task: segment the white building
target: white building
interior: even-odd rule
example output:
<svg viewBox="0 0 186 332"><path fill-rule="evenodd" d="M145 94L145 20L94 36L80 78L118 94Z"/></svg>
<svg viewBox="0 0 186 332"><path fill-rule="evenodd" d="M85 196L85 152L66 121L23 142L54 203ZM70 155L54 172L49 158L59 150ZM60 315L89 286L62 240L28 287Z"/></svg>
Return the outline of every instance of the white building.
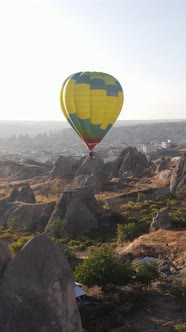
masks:
<svg viewBox="0 0 186 332"><path fill-rule="evenodd" d="M141 144L141 145L140 149L142 153L147 154L151 154L157 152L157 146L153 145L155 144L149 143L144 143L146 144Z"/></svg>
<svg viewBox="0 0 186 332"><path fill-rule="evenodd" d="M165 141L161 143L162 148L167 149L171 147L171 141L169 140L167 141Z"/></svg>

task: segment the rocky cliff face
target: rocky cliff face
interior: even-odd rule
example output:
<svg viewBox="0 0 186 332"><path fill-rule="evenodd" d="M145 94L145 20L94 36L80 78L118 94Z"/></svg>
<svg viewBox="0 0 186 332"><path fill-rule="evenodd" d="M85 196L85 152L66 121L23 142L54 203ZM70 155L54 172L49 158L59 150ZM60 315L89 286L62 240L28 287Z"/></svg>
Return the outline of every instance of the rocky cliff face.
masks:
<svg viewBox="0 0 186 332"><path fill-rule="evenodd" d="M10 203L8 199L0 200L0 225L3 225L14 228L14 230L35 231L40 230L44 230L45 227L55 206L55 202L35 204L20 202L11 202Z"/></svg>
<svg viewBox="0 0 186 332"><path fill-rule="evenodd" d="M143 175L143 172L151 166L148 162L145 156L138 152L136 148L128 147L122 151L120 155L117 159L117 162L119 170L119 176L124 176L129 177L133 176L135 177L139 177Z"/></svg>
<svg viewBox="0 0 186 332"><path fill-rule="evenodd" d="M168 210L166 209L161 211L153 218L153 220L150 226L150 232L157 231L155 230L162 229L167 229L171 228L171 220L169 216Z"/></svg>
<svg viewBox="0 0 186 332"><path fill-rule="evenodd" d="M0 177L3 178L8 178L12 180L23 180L35 177L36 176L43 175L43 174L48 172L50 168L43 164L34 165L25 163L17 162L12 161L4 159L0 159Z"/></svg>
<svg viewBox="0 0 186 332"><path fill-rule="evenodd" d="M21 187L20 191L16 188L13 189L9 198L10 203L11 202L16 201L20 201L28 203L35 203L36 201L34 193L32 189L29 184L28 182Z"/></svg>
<svg viewBox="0 0 186 332"><path fill-rule="evenodd" d="M11 252L8 245L5 241L1 240L0 241L0 279L1 277L4 272L7 265L11 260L12 257Z"/></svg>
<svg viewBox="0 0 186 332"><path fill-rule="evenodd" d="M157 168L157 171L160 172L165 170L168 169L168 164L167 160L163 157L162 157L161 161Z"/></svg>
<svg viewBox="0 0 186 332"><path fill-rule="evenodd" d="M92 158L91 158L88 156L83 162L78 169L76 173L76 176L83 175L90 175L96 172L104 167L104 162L102 158L97 154L94 154L96 155Z"/></svg>
<svg viewBox="0 0 186 332"><path fill-rule="evenodd" d="M50 176L53 180L55 178L70 177L68 176L73 177L74 174L78 167L79 163L71 157L60 156L56 162L50 174Z"/></svg>
<svg viewBox="0 0 186 332"><path fill-rule="evenodd" d="M98 207L98 204L94 196L91 192L86 189L80 190L69 190L64 192L56 205L46 228L47 232L50 228L51 224L55 222L56 218L60 217L59 218L64 221L64 227L67 233L73 236L79 235L87 232L93 229L98 228L98 219L101 213Z"/></svg>
<svg viewBox="0 0 186 332"><path fill-rule="evenodd" d="M82 332L81 321L75 298L73 273L64 254L63 245L54 242L44 234L34 237L27 243L17 255L8 265L0 281L0 313L1 331L6 332L21 332L25 331L34 332L52 331L69 332Z"/></svg>
<svg viewBox="0 0 186 332"><path fill-rule="evenodd" d="M178 191L186 189L186 155L185 155L181 157L178 163L172 172L170 182L170 190L172 194L176 194Z"/></svg>
<svg viewBox="0 0 186 332"><path fill-rule="evenodd" d="M75 189L84 188L88 187L87 188L94 193L98 193L98 192L102 191L103 186L106 182L108 177L107 176L105 171L101 168L100 168L90 175L85 174L83 175L76 176L73 182L72 187Z"/></svg>

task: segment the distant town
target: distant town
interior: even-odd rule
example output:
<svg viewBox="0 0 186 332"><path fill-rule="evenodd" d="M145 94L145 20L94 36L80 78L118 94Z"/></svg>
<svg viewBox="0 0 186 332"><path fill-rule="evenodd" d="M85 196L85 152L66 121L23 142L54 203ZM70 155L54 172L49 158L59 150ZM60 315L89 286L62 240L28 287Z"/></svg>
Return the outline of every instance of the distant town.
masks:
<svg viewBox="0 0 186 332"><path fill-rule="evenodd" d="M0 156L15 161L23 161L27 159L32 159L38 162L47 163L54 163L60 155L71 156L77 160L87 154L87 148L76 134L71 128L66 128L67 124L62 122L51 123L31 123L27 124L21 123L0 123ZM118 121L116 126L114 126L101 142L96 146L95 150L106 162L114 160L122 150L128 146L136 147L138 151L142 152L149 159L157 155L163 155L164 151L169 150L174 157L174 151L179 150L184 153L186 146L186 121L150 122L130 122Z"/></svg>

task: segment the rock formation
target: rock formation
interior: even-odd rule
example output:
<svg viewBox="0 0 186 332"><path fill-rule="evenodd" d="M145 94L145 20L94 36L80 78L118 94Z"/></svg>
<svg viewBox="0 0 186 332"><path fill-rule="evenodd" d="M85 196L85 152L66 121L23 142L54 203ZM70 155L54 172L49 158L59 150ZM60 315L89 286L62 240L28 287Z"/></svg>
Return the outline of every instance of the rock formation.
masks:
<svg viewBox="0 0 186 332"><path fill-rule="evenodd" d="M68 176L72 177L75 173L75 170L76 172L78 166L78 162L74 159L71 157L60 156L56 162L50 174L50 176L53 180L55 178L70 177Z"/></svg>
<svg viewBox="0 0 186 332"><path fill-rule="evenodd" d="M10 201L8 202L19 201L29 203L35 203L36 201L34 193L32 189L29 184L28 182L21 187L20 192L17 187L13 188L13 189L8 200Z"/></svg>
<svg viewBox="0 0 186 332"><path fill-rule="evenodd" d="M59 218L64 221L64 225L65 231L69 234L73 236L79 235L87 232L93 229L98 228L98 220L101 213L98 207L98 204L93 194L89 191L85 189L80 190L74 190L70 191L70 190L63 192L63 193L55 207L50 219L45 230L49 231L51 224L55 222L56 218L60 217Z"/></svg>
<svg viewBox="0 0 186 332"><path fill-rule="evenodd" d="M166 170L168 168L168 164L166 159L163 157L162 156L160 164L158 165L157 170L159 172Z"/></svg>
<svg viewBox="0 0 186 332"><path fill-rule="evenodd" d="M30 203L35 203L36 201L35 196L33 192L33 191L28 183L26 183L20 190L18 198L18 200L23 202Z"/></svg>
<svg viewBox="0 0 186 332"><path fill-rule="evenodd" d="M159 175L159 180L165 181L164 180L170 179L171 173L172 171L167 169L162 171L161 171Z"/></svg>
<svg viewBox="0 0 186 332"><path fill-rule="evenodd" d="M103 169L109 181L110 180L114 177L114 178L118 177L118 165L117 160L113 160L115 161L112 161L105 163Z"/></svg>
<svg viewBox="0 0 186 332"><path fill-rule="evenodd" d="M152 222L150 226L150 232L157 231L155 230L162 229L167 229L171 228L171 220L168 213L168 208L157 213L158 214L154 217Z"/></svg>
<svg viewBox="0 0 186 332"><path fill-rule="evenodd" d="M10 262L11 258L11 252L8 245L5 241L1 240L0 241L0 279L2 275L3 274L8 263Z"/></svg>
<svg viewBox="0 0 186 332"><path fill-rule="evenodd" d="M182 156L178 162L178 163L172 172L170 182L170 190L172 194L176 194L178 191L186 189L186 154L183 156Z"/></svg>
<svg viewBox="0 0 186 332"><path fill-rule="evenodd" d="M129 148L124 149L121 153L117 159L117 163L119 171L119 177L125 176L126 177L138 177L142 176L144 171L147 170L151 166L148 162L145 156L139 152L138 152L136 148L128 147Z"/></svg>
<svg viewBox="0 0 186 332"><path fill-rule="evenodd" d="M96 153L94 156L94 158L90 158L89 156L85 159L78 169L76 173L76 176L83 175L90 175L98 171L98 169L103 168L104 166L104 162L102 158Z"/></svg>
<svg viewBox="0 0 186 332"><path fill-rule="evenodd" d="M9 199L9 203L10 202L18 201L19 192L18 188L15 187L15 189L14 187L10 195L8 201Z"/></svg>
<svg viewBox="0 0 186 332"><path fill-rule="evenodd" d="M75 298L73 273L67 260L64 254L63 245L52 241L46 234L42 234L30 240L7 266L3 276L0 281L0 313L1 331L6 332L14 331L19 332L27 331L32 332L56 331L67 332L82 332L82 327L80 317Z"/></svg>
<svg viewBox="0 0 186 332"><path fill-rule="evenodd" d="M32 165L24 163L12 161L4 159L0 159L0 177L3 178L7 178L7 177L12 180L24 180L38 176L48 172L49 168L45 165L40 163L39 165Z"/></svg>
<svg viewBox="0 0 186 332"><path fill-rule="evenodd" d="M95 172L90 175L81 175L77 176L73 182L73 188L77 189L82 188L87 188L94 193L97 193L101 191L103 186L106 182L107 181L107 177L106 174L102 168L98 168Z"/></svg>
<svg viewBox="0 0 186 332"><path fill-rule="evenodd" d="M13 227L15 231L18 230L31 231L44 230L45 227L49 219L55 204L55 202L47 203L35 204L19 202L10 202L5 199L0 201L0 225L4 225L9 227Z"/></svg>
<svg viewBox="0 0 186 332"><path fill-rule="evenodd" d="M39 231L44 230L48 222L53 211L56 204L56 202L52 201L54 202L50 202L47 204L46 205L42 211L39 217L38 228Z"/></svg>

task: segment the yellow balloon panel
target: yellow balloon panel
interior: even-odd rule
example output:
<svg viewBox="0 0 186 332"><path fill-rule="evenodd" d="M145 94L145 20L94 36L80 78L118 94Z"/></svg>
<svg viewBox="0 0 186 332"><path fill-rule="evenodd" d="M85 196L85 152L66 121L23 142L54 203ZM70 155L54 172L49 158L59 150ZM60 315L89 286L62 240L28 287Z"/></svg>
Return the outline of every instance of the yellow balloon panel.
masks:
<svg viewBox="0 0 186 332"><path fill-rule="evenodd" d="M79 85L75 85L74 96L75 105L77 114L80 120L81 118L82 120L90 118L90 110L91 106L90 101L90 89L88 84L77 84Z"/></svg>
<svg viewBox="0 0 186 332"><path fill-rule="evenodd" d="M65 106L63 98L64 91L64 87L62 87L60 95L60 100L61 108L66 119L68 119L68 113Z"/></svg>
<svg viewBox="0 0 186 332"><path fill-rule="evenodd" d="M90 90L91 92L91 103L90 101L91 109L90 120L91 124L95 125L99 125L102 123L103 117L104 107L105 109L106 91L104 90Z"/></svg>
<svg viewBox="0 0 186 332"><path fill-rule="evenodd" d="M71 114L76 113L76 107L74 101L74 94L75 80L68 80L64 87L63 96L63 100L66 110L68 110L68 114Z"/></svg>
<svg viewBox="0 0 186 332"><path fill-rule="evenodd" d="M113 125L117 119L120 113L122 107L123 101L123 93L119 92L118 94L118 98L116 100L113 104L112 107L114 107L113 111L111 111L110 118L110 124L112 124ZM111 98L110 96L109 98Z"/></svg>
<svg viewBox="0 0 186 332"><path fill-rule="evenodd" d="M107 96L105 100L105 104L103 114L103 116L100 128L102 129L106 129L109 124L113 125L119 114L121 109L119 100L118 96L117 98L113 96Z"/></svg>

